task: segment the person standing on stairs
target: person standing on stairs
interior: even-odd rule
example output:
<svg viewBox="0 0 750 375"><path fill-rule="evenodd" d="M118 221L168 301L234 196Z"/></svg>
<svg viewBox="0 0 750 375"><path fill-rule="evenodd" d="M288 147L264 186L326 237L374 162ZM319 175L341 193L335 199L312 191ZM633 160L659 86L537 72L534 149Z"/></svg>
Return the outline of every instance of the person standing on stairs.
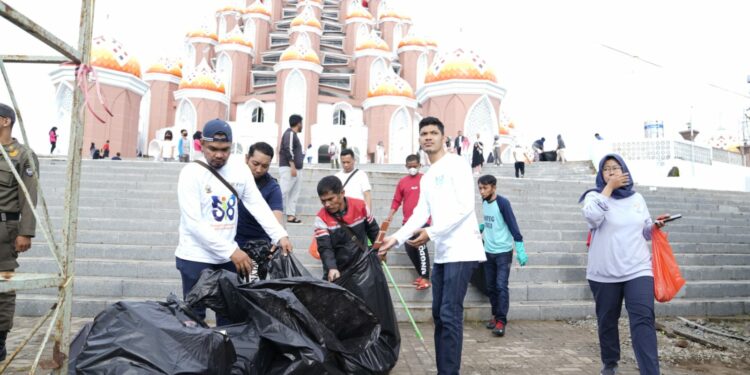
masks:
<svg viewBox="0 0 750 375"><path fill-rule="evenodd" d="M343 185L346 196L362 200L364 200L368 209L372 210L371 186L366 172L360 170L354 167L356 162L354 152L350 149L343 149L341 152L341 162L342 170L334 175L339 178Z"/></svg>
<svg viewBox="0 0 750 375"><path fill-rule="evenodd" d="M618 324L624 299L629 319L632 345L641 375L656 375L660 374L655 323L654 300L654 281L651 255L647 241L651 240L653 226L662 227L667 215L661 215L653 222L643 196L633 190L633 181L625 161L618 154L609 154L600 159L595 188L585 191L578 201L583 203L582 212L590 230L591 242L588 251L587 278L594 297L601 359L603 365L601 375L616 375L620 354L620 340Z"/></svg>
<svg viewBox="0 0 750 375"><path fill-rule="evenodd" d="M420 246L432 239L435 243L435 256L431 280L433 297L432 314L435 326L434 335L438 374L459 374L460 370L463 339L464 300L471 277L479 262L486 261L475 212L475 195L471 169L461 156L447 153L444 148L445 132L443 123L435 117L424 117L419 124L419 140L421 148L430 156L431 168L422 178L420 185L420 198L410 219L394 234L385 238L379 252L384 257L390 248L408 241L411 246ZM422 227L431 218L433 223L429 228Z"/></svg>
<svg viewBox="0 0 750 375"><path fill-rule="evenodd" d="M223 269L237 273L242 276L249 276L252 270L252 263L249 257L239 246L235 240L238 218L238 202L241 201L271 239L285 254L293 250L285 229L279 223L261 194L248 167L240 161L229 162L229 158L232 141L232 130L229 124L218 118L205 123L201 142L203 157L191 163L187 163L180 172L178 183L178 202L180 210L179 243L175 251L176 266L182 277L183 299L188 294L198 280L203 269ZM220 326L230 323L224 318L217 315L217 322ZM205 317L205 309L193 309L201 318Z"/></svg>
<svg viewBox="0 0 750 375"><path fill-rule="evenodd" d="M486 283L491 304L492 316L485 328L492 329L493 334L500 337L504 336L507 324L507 316L509 309L509 294L508 281L513 257L514 243L518 262L521 266L525 266L528 260L525 250L523 239L510 203L508 199L496 193L497 179L491 175L483 175L478 180L478 187L482 200L484 222L480 226L480 230L483 234L485 254L488 260L484 264Z"/></svg>
<svg viewBox="0 0 750 375"><path fill-rule="evenodd" d="M304 155L302 145L298 137L303 128L303 119L301 115L294 114L289 117L289 127L282 136L281 143L279 150L279 168L280 184L283 197L284 211L287 216L286 223L301 224L301 220L297 218L297 204L302 184L302 177L299 173L303 168Z"/></svg>
<svg viewBox="0 0 750 375"><path fill-rule="evenodd" d="M418 202L420 194L420 184L423 174L419 172L421 166L419 156L415 154L407 155L406 162L406 167L408 171L408 175L400 179L397 185L394 195L390 212L387 221L391 222L399 207L403 205L403 218L402 225L408 221L412 214ZM417 290L425 290L430 288L430 264L429 255L426 243L417 247L410 245L407 241L404 245L405 250L419 276L413 283ZM425 226L429 225L429 220L428 222Z"/></svg>
<svg viewBox="0 0 750 375"><path fill-rule="evenodd" d="M26 197L11 170L7 160L0 160L0 176L3 182L0 186L0 246L0 272L14 272L19 265L17 261L18 255L30 249L31 245L31 240L35 235L36 221L32 211L36 206L37 192L37 183L34 177L34 171L32 163L38 168L38 159L34 152L28 147L18 142L12 135L12 131L16 118L15 111L7 105L0 103L0 142L10 158L10 163L21 178L29 193L31 203ZM0 293L0 362L6 359L7 353L6 342L7 336L13 325L13 319L15 312L16 296L15 292ZM5 158L0 155L0 159Z"/></svg>

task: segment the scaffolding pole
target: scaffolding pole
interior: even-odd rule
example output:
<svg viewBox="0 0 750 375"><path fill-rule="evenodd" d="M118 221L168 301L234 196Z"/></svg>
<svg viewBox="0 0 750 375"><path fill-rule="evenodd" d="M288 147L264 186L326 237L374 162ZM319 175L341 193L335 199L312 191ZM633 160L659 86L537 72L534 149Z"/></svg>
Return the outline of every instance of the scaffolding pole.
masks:
<svg viewBox="0 0 750 375"><path fill-rule="evenodd" d="M34 214L42 225L52 252L61 266L61 274L19 274L9 273L0 278L0 291L21 290L54 286L59 287L58 302L54 308L53 319L31 369L33 375L48 337L54 332L53 358L42 368L53 369L55 374L67 374L70 342L71 316L75 269L74 264L77 233L79 196L84 119L84 92L88 87L87 77L82 77L82 81L74 90L71 117L71 130L67 165L66 170L68 178L65 189L61 246L59 250L50 235L49 216L44 202L41 219L35 209ZM94 0L81 0L78 48L75 49L38 24L0 0L0 16L12 23L60 53L63 57L52 56L0 55L0 62L54 64L71 61L80 67L89 66L94 12ZM12 96L12 89L3 65L2 66L6 84ZM16 173L17 182L23 183ZM14 105L17 111L18 106L13 97ZM25 130L21 129L25 139ZM23 124L20 120L19 125L23 128ZM7 160L8 155L2 152ZM9 365L12 358L5 365Z"/></svg>

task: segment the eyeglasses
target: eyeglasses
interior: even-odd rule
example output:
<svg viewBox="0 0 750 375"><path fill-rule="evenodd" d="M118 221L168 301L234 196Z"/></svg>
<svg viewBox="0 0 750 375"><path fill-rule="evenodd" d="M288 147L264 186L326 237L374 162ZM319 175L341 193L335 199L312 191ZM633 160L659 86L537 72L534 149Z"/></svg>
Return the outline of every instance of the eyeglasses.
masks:
<svg viewBox="0 0 750 375"><path fill-rule="evenodd" d="M606 167L602 169L604 173L605 172L614 172L621 171L622 169L622 168L618 166L613 166L615 167Z"/></svg>

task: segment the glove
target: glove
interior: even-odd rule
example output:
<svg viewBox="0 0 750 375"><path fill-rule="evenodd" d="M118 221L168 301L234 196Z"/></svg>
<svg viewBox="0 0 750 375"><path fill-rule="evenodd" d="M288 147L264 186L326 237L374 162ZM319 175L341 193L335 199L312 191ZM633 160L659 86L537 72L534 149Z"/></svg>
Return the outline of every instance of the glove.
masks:
<svg viewBox="0 0 750 375"><path fill-rule="evenodd" d="M484 231L485 225L486 224L483 223L479 224L479 230L481 234Z"/></svg>
<svg viewBox="0 0 750 375"><path fill-rule="evenodd" d="M528 260L528 257L525 251L525 247L523 242L515 242L517 259L519 263L521 266L525 266Z"/></svg>

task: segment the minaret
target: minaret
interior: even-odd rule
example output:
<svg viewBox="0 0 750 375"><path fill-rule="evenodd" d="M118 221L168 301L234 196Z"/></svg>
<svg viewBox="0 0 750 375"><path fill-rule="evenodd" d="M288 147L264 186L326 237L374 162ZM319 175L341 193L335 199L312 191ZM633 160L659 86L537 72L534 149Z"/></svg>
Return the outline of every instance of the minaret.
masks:
<svg viewBox="0 0 750 375"><path fill-rule="evenodd" d="M418 90L424 84L424 80L429 66L428 61L428 57L425 40L412 32L400 42L397 50L401 67L400 76L406 80L412 87Z"/></svg>
<svg viewBox="0 0 750 375"><path fill-rule="evenodd" d="M141 68L137 60L128 54L121 44L113 38L99 36L92 40L91 63L96 73L96 84L89 82L87 94L92 111L99 117L101 121L86 108L85 113L83 139L84 149L88 151L88 145L93 142L100 147L109 139L111 155L119 151L123 157L136 157L139 123L139 115L142 98L148 90L148 84L141 79ZM76 86L76 67L71 64L64 64L49 74L56 88L61 85ZM70 124L58 124L58 130L61 135L70 135ZM101 92L100 98L115 115L110 116L98 98ZM67 144L63 142L61 151L67 152Z"/></svg>
<svg viewBox="0 0 750 375"><path fill-rule="evenodd" d="M289 126L288 119L292 114L300 114L303 118L303 131L299 136L304 145L310 144L310 130L317 121L318 93L318 86L320 75L323 71L318 54L312 49L307 38L299 38L296 42L285 50L280 57L280 61L274 67L277 77L276 91L278 100L276 107L275 119L279 127L279 138L284 130Z"/></svg>
<svg viewBox="0 0 750 375"><path fill-rule="evenodd" d="M372 162L377 143L383 141L386 153L386 163L402 163L409 154L415 153L418 147L418 134L414 116L417 104L412 88L406 81L390 71L376 82L368 93L368 98L363 102L364 116L364 121L368 129L368 139L367 154Z"/></svg>
<svg viewBox="0 0 750 375"><path fill-rule="evenodd" d="M285 0L265 0L265 8L269 10L270 22L273 23L280 21L283 17L283 11ZM261 3L261 0L248 0L248 5L252 2Z"/></svg>
<svg viewBox="0 0 750 375"><path fill-rule="evenodd" d="M438 46L437 42L433 39L427 38L429 39L425 39L425 43L428 54L428 65L431 65L433 63L434 59L437 54L438 50Z"/></svg>
<svg viewBox="0 0 750 375"><path fill-rule="evenodd" d="M402 23L402 15L393 8L391 7L389 2L384 1L379 8L379 14L377 15L378 27L381 32L381 38L387 42L393 49L394 54L398 46L405 35L406 35Z"/></svg>
<svg viewBox="0 0 750 375"><path fill-rule="evenodd" d="M453 138L460 129L472 142L479 133L486 146L498 133L499 113L501 102L506 92L497 82L496 76L483 59L472 51L457 49L451 52L438 55L428 70L423 87L416 92L422 114L440 118L445 125L445 134ZM489 154L491 147L485 147L486 158Z"/></svg>
<svg viewBox="0 0 750 375"><path fill-rule="evenodd" d="M217 10L215 15L217 20L217 35L220 40L229 32L235 28L239 26L242 14L244 9L232 6L227 6Z"/></svg>
<svg viewBox="0 0 750 375"><path fill-rule="evenodd" d="M184 67L187 70L191 70L202 61L211 61L214 57L214 46L216 46L218 42L218 37L216 33L210 30L207 26L204 26L190 32L186 35L186 57Z"/></svg>
<svg viewBox="0 0 750 375"><path fill-rule="evenodd" d="M174 97L178 103L175 127L186 129L192 135L196 130L200 130L207 121L217 118L227 120L229 100L226 94L224 85L220 78L204 59L191 71L185 72Z"/></svg>
<svg viewBox="0 0 750 375"><path fill-rule="evenodd" d="M318 9L310 4L298 9L300 12L290 23L289 35L290 45L295 44L299 38L309 38L311 48L318 54L320 50L320 41L322 34L322 25L317 17L314 9Z"/></svg>
<svg viewBox="0 0 750 375"><path fill-rule="evenodd" d="M391 62L393 55L390 48L387 43L380 38L375 30L372 30L367 38L362 38L358 40L354 55L355 65L355 70L353 90L355 99L362 100L366 99L368 91L377 80L391 71Z"/></svg>
<svg viewBox="0 0 750 375"><path fill-rule="evenodd" d="M272 14L271 10L259 0L255 0L249 7L244 10L242 18L244 23L244 33L246 38L252 41L256 55L259 55L268 50L269 40L269 34L271 30Z"/></svg>
<svg viewBox="0 0 750 375"><path fill-rule="evenodd" d="M347 13L345 13L345 27L344 54L351 55L353 54L359 38L361 37L365 38L369 37L369 32L374 28L375 24L373 17L366 8L362 7L360 1L356 0L352 0L351 4L347 8ZM341 3L349 3L349 0L346 0Z"/></svg>
<svg viewBox="0 0 750 375"><path fill-rule="evenodd" d="M149 83L150 99L147 123L147 127L141 137L141 141L142 151L146 151L144 146L148 144L151 140L155 139L157 130L171 126L175 123L175 115L176 103L174 97L174 93L178 88L182 75L182 70L180 64L173 60L162 58L156 63L149 67L144 75L144 80Z"/></svg>
<svg viewBox="0 0 750 375"><path fill-rule="evenodd" d="M225 35L224 38L220 39L219 44L215 49L217 57L216 64L216 70L225 86L225 90L230 102L229 115L229 120L236 121L236 111L237 105L235 101L238 97L247 95L249 91L250 72L252 67L254 55L253 42L245 35L240 31L239 26L235 26L235 28Z"/></svg>

